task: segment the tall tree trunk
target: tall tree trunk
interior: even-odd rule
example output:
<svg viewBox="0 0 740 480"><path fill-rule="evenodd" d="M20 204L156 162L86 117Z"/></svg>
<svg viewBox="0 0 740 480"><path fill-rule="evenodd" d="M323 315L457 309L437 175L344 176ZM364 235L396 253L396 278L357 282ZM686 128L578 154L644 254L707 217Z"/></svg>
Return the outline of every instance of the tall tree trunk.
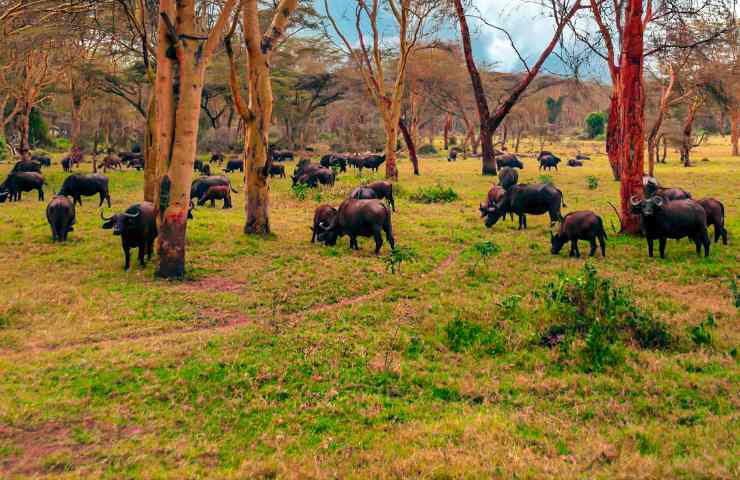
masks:
<svg viewBox="0 0 740 480"><path fill-rule="evenodd" d="M80 142L80 138L82 118L82 111L83 107L81 99L77 95L73 95L73 102L71 116L71 130L70 134L71 140L72 145L76 146L81 147Z"/></svg>
<svg viewBox="0 0 740 480"><path fill-rule="evenodd" d="M733 109L731 116L731 136L732 152L732 156L740 156L740 107Z"/></svg>
<svg viewBox="0 0 740 480"><path fill-rule="evenodd" d="M449 150L449 137L450 129L452 125L452 116L450 113L446 113L443 131L444 150Z"/></svg>
<svg viewBox="0 0 740 480"><path fill-rule="evenodd" d="M629 0L625 16L624 35L624 46L620 67L620 103L621 108L620 123L620 161L621 167L620 186L622 225L625 233L637 234L640 230L640 217L630 213L630 200L633 196L642 197L643 193L644 157L644 128L645 124L644 109L645 103L643 77L644 47L644 26L642 16L643 9L642 0Z"/></svg>
<svg viewBox="0 0 740 480"><path fill-rule="evenodd" d="M411 135L407 128L403 119L399 119L399 127L401 131L409 153L409 157L412 164L413 165L414 175L420 175L418 161L415 144Z"/></svg>
<svg viewBox="0 0 740 480"><path fill-rule="evenodd" d="M386 178L391 179L397 179L398 175L396 151L398 132L398 126L400 118L400 102L390 102L390 100L383 110L384 127L386 138L385 152L386 158L385 162L386 166Z"/></svg>
<svg viewBox="0 0 740 480"><path fill-rule="evenodd" d="M620 129L621 116L619 84L613 86L612 95L610 101L610 110L607 123L606 138L606 152L613 176L615 180L619 181L621 173L620 158L620 143L622 140Z"/></svg>
<svg viewBox="0 0 740 480"><path fill-rule="evenodd" d="M682 130L681 153L681 161L684 167L690 167L690 155L691 151L694 146L693 137L693 126L697 113L704 101L700 98L696 98L689 106L686 118L685 118Z"/></svg>
<svg viewBox="0 0 740 480"><path fill-rule="evenodd" d="M158 138L157 131L157 102L154 88L152 88L149 96L145 131L144 136L144 200L150 202L155 203L157 193L158 173L157 150L158 152L157 143Z"/></svg>
<svg viewBox="0 0 740 480"><path fill-rule="evenodd" d="M18 152L20 155L22 160L26 160L30 159L30 118L32 107L31 103L24 100L20 100L23 104L21 109L19 123L19 147Z"/></svg>
<svg viewBox="0 0 740 480"><path fill-rule="evenodd" d="M482 152L482 165L483 175L497 175L497 167L495 157L495 149L493 145L493 132L494 131L487 127L485 128L481 128L480 135L480 143Z"/></svg>

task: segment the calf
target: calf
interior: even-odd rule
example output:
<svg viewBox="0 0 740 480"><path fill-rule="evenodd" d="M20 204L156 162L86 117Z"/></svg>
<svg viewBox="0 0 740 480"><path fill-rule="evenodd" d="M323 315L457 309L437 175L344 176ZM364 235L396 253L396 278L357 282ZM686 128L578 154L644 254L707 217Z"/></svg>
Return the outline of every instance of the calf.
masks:
<svg viewBox="0 0 740 480"><path fill-rule="evenodd" d="M82 205L81 196L91 196L99 194L100 198L99 206L102 206L103 202L107 200L108 208L111 208L111 198L109 192L109 180L107 176L100 174L72 174L65 179L58 194L72 197L77 204Z"/></svg>
<svg viewBox="0 0 740 480"><path fill-rule="evenodd" d="M271 178L275 176L277 176L280 178L286 178L285 168L284 165L275 164L271 164L269 170L269 174Z"/></svg>
<svg viewBox="0 0 740 480"><path fill-rule="evenodd" d="M508 167L513 168L518 168L523 169L524 167L523 163L519 159L516 155L512 154L504 154L496 158L497 167L500 168Z"/></svg>
<svg viewBox="0 0 740 480"><path fill-rule="evenodd" d="M350 236L350 248L358 250L357 236L368 237L373 236L375 241L375 254L379 253L383 243L381 232L384 231L391 248L395 249L395 242L392 231L391 214L387 206L381 201L374 199L367 200L347 199L341 204L335 217L329 224L320 224L321 231L318 236L318 240L328 245L335 245L338 238L344 235Z"/></svg>
<svg viewBox="0 0 740 480"><path fill-rule="evenodd" d="M47 206L46 211L47 220L51 228L53 242L66 242L69 231L73 231L73 226L76 222L76 215L74 203L68 197L60 195L55 195Z"/></svg>
<svg viewBox="0 0 740 480"><path fill-rule="evenodd" d="M245 171L244 170L244 164L243 160L239 159L233 159L228 161L226 167L224 168L224 172L229 173L238 170L241 172Z"/></svg>
<svg viewBox="0 0 740 480"><path fill-rule="evenodd" d="M508 189L503 197L497 204L492 206L480 205L481 217L485 217L485 224L487 228L491 227L502 217L511 211L519 216L519 229L527 229L526 214L538 215L548 213L550 217L551 227L558 220L562 219L560 208L566 206L561 191L550 184L519 184Z"/></svg>
<svg viewBox="0 0 740 480"><path fill-rule="evenodd" d="M660 196L654 196L647 199L640 200L635 197L630 198L631 212L641 216L643 231L647 240L649 257L653 257L653 244L655 239L659 239L660 257L665 258L666 239L679 239L687 237L695 242L697 255L701 255L701 247L704 246L705 257L709 255L710 244L707 229L707 216L703 207L698 203L690 199L667 201Z"/></svg>
<svg viewBox="0 0 740 480"><path fill-rule="evenodd" d="M604 229L603 222L601 218L591 211L578 211L567 214L561 223L557 234L551 234L551 253L555 255L559 253L565 243L571 242L570 256L580 257L580 253L578 247L578 240L584 240L589 242L591 247L589 256L594 256L597 246L597 238L601 250L602 256L605 257L606 241L607 235Z"/></svg>
<svg viewBox="0 0 740 480"><path fill-rule="evenodd" d="M201 206L210 200L211 204L211 208L215 206L215 200L223 200L223 209L227 209L232 208L231 193L230 187L225 185L217 185L213 186L210 186L206 192L199 198L198 205Z"/></svg>
<svg viewBox="0 0 740 480"><path fill-rule="evenodd" d="M114 235L121 236L125 259L124 269L128 270L130 266L130 249L138 247L138 258L141 266L145 266L145 254L150 261L151 259L154 241L157 236L157 231L154 204L148 202L142 202L131 206L124 212L108 218L104 217L101 211L101 218L106 222L102 225L102 229L113 229Z"/></svg>
<svg viewBox="0 0 740 480"><path fill-rule="evenodd" d="M311 229L312 233L311 243L315 243L317 236L322 230L320 225L329 226L337 214L337 209L327 204L323 204L316 208Z"/></svg>
<svg viewBox="0 0 740 480"><path fill-rule="evenodd" d="M499 175L499 183L504 189L508 189L517 184L518 182L518 174L517 170L512 167L506 166L500 170Z"/></svg>
<svg viewBox="0 0 740 480"><path fill-rule="evenodd" d="M705 210L707 219L707 227L714 225L714 241L716 244L721 236L724 245L728 244L727 236L728 236L726 228L724 227L725 219L725 212L724 205L719 201L713 198L704 198L697 201L702 207Z"/></svg>
<svg viewBox="0 0 740 480"><path fill-rule="evenodd" d="M40 201L44 200L43 186L45 183L44 177L40 174L36 172L12 172L0 186L0 192L7 193L0 200L1 201L9 200L11 202L16 201L20 201L22 196L22 192L28 192L34 190L38 191L38 197Z"/></svg>

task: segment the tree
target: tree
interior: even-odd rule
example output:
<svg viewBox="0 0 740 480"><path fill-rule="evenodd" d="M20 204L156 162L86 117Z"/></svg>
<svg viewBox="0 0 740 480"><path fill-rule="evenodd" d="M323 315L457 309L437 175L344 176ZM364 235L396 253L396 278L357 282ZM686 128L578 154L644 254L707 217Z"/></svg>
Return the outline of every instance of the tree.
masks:
<svg viewBox="0 0 740 480"><path fill-rule="evenodd" d="M207 66L221 38L225 27L237 0L226 0L211 31L206 37L199 35L195 13L196 0L160 0L159 7L160 14L157 51L156 106L157 163L159 192L157 206L159 260L156 275L163 278L182 278L185 272L186 231L190 189L196 151L201 99ZM171 19L177 19L176 26Z"/></svg>
<svg viewBox="0 0 740 480"><path fill-rule="evenodd" d="M577 12L582 8L580 0L576 0L571 6L553 0L552 7L556 25L555 31L549 43L531 68L520 56L526 72L521 79L508 93L492 115L490 112L480 73L477 67L473 56L470 32L467 20L467 14L461 0L453 0L461 35L466 64L475 96L480 125L480 139L482 147L482 175L497 175L493 143L493 134L540 71L543 65L558 43L564 28ZM513 48L518 51L512 42Z"/></svg>
<svg viewBox="0 0 740 480"><path fill-rule="evenodd" d="M604 133L605 125L607 121L606 114L603 112L592 112L587 116L585 120L587 137L591 139L598 137Z"/></svg>
<svg viewBox="0 0 740 480"><path fill-rule="evenodd" d="M546 104L548 115L548 123L553 124L557 123L558 120L562 111L563 103L565 99L565 96L561 96L556 99L548 96L546 100Z"/></svg>
<svg viewBox="0 0 740 480"><path fill-rule="evenodd" d="M354 24L359 43L359 48L354 47L337 23L328 5L328 0L324 0L324 11L331 25L341 41L348 57L361 74L367 88L382 117L386 137L385 150L386 178L398 179L398 172L396 162L396 144L401 116L401 110L405 87L405 79L409 60L416 48L417 44L425 34L425 25L438 5L435 0L394 0L387 0L387 6L391 13L390 17L397 24L399 31L397 53L394 63L390 65L386 54L387 46L383 44L379 17L381 10L381 0L354 0ZM367 45L362 26L365 21L371 28L371 46ZM393 81L387 83L385 79L391 77L394 66L395 72Z"/></svg>

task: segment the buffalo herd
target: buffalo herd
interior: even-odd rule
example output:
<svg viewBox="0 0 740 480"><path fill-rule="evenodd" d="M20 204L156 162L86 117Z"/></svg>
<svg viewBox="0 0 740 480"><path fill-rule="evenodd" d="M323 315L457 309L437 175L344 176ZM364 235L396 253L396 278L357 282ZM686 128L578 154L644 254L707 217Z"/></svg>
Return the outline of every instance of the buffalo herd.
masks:
<svg viewBox="0 0 740 480"><path fill-rule="evenodd" d="M556 255L570 242L570 256L580 257L578 241L590 242L590 257L598 250L605 256L607 235L602 218L589 210L574 211L563 216L560 209L567 207L563 192L551 183L519 183L519 170L524 168L523 162L514 154L498 152L496 162L499 169L498 184L491 187L479 209L486 227L492 228L501 218L518 216L518 229L527 229L527 215L548 215L551 229L558 223L557 233L550 232L551 253ZM630 212L639 215L649 254L652 258L654 241L658 240L660 256L664 259L667 239L687 238L694 242L698 255L708 256L710 247L709 227L714 227L714 242L728 243L724 204L713 198L693 199L690 193L680 188L661 187L653 177L645 177L643 198L630 198ZM314 212L311 241L334 246L341 236L348 236L350 249L359 249L358 237L373 237L376 254L380 252L384 234L392 250L396 247L390 213L396 211L393 183L386 181L374 181L354 188L338 206L322 204ZM109 177L101 174L72 173L66 178L45 209L54 242L65 242L76 223L76 205L82 205L82 196L99 196L99 208L105 203L111 208ZM130 249L137 248L140 265L152 256L157 230L154 204L142 202L133 205L123 212L106 217L101 211L102 227L121 237L126 269L130 267ZM385 155L329 153L321 157L317 164L301 158L291 174L292 185L303 184L311 188L320 185L334 186L338 173L346 172L348 168L378 170L385 160ZM192 181L188 217L192 219L192 210L209 202L212 208L217 200L223 201L223 209L233 208L231 193L238 193L226 175L212 175L211 164L224 165L223 172L245 171L242 158L227 158L216 152L207 163L196 159L194 167L201 175ZM0 186L0 203L20 201L22 193L37 190L39 200L43 201L45 180L41 169L52 164L47 155L35 155L16 163ZM109 153L102 161L102 169L144 168L144 157L138 152ZM294 152L270 148L266 174L286 178L284 162L294 159ZM561 159L551 152L543 151L536 157L540 170L557 169ZM68 172L79 163L81 155L72 155L61 160L63 169ZM590 159L587 155L578 154L566 164L575 167ZM449 160L454 161L456 156L451 154Z"/></svg>

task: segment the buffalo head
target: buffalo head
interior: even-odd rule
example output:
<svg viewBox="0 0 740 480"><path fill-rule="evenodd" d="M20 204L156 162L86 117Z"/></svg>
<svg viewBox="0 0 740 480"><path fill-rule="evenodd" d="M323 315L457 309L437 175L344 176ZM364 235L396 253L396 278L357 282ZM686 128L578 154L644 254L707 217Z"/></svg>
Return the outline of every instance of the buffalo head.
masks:
<svg viewBox="0 0 740 480"><path fill-rule="evenodd" d="M488 206L482 203L481 202L479 209L481 213L481 218L485 218L485 227L490 228L503 216L500 212L496 205Z"/></svg>
<svg viewBox="0 0 740 480"><path fill-rule="evenodd" d="M660 211L664 203L664 199L659 196L655 196L641 200L634 196L630 198L630 209L631 213L646 216L651 216Z"/></svg>
<svg viewBox="0 0 740 480"><path fill-rule="evenodd" d="M135 219L141 214L140 210L135 213L124 212L106 218L101 210L101 219L105 222L102 226L103 229L113 229L113 234L119 236L121 235L135 226Z"/></svg>

